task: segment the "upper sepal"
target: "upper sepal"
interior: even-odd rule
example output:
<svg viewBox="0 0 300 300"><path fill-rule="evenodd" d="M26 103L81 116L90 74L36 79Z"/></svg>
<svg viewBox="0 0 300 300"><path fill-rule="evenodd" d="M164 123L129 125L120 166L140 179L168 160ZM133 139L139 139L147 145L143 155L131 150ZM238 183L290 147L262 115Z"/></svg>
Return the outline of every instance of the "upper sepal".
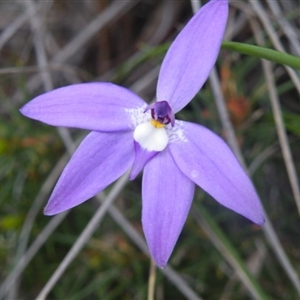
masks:
<svg viewBox="0 0 300 300"><path fill-rule="evenodd" d="M207 79L211 70L215 63L219 52L225 29L228 15L228 4L227 0L212 0L202 7L187 24L179 34L170 47L163 61L159 74L157 90L157 101L165 100L168 101L174 113L182 109L187 103L191 101Z"/></svg>

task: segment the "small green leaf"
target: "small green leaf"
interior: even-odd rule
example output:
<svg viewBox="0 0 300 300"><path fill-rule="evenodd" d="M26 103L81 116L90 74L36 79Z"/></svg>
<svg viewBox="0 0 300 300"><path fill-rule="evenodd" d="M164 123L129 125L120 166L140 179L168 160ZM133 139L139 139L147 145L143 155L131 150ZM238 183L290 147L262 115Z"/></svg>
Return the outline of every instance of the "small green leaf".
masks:
<svg viewBox="0 0 300 300"><path fill-rule="evenodd" d="M283 117L285 125L287 129L288 130L299 137L300 137L300 121L299 114L285 111L284 113L283 111Z"/></svg>

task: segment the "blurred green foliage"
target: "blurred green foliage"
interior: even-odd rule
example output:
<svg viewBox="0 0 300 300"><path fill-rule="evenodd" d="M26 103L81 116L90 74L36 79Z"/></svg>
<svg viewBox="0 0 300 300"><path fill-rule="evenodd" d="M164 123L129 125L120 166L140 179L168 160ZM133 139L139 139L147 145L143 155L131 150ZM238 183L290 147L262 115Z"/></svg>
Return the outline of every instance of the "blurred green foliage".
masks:
<svg viewBox="0 0 300 300"><path fill-rule="evenodd" d="M296 272L300 273L299 220L279 146L266 84L259 61L255 58L222 50L217 65L228 110L247 164L251 165L268 147L274 147L274 151L260 162L253 175L253 179L264 206L275 226L276 232ZM35 200L36 196L47 177L65 150L55 129L23 117L18 111L19 107L33 97L26 85L30 75L22 71L13 75L0 75L0 184L0 279L4 280L13 268L23 223ZM73 262L50 294L49 299L79 300L84 299L145 299L147 294L149 261L110 217L106 216L98 230ZM259 288L272 299L297 299L298 295L274 254L260 228L221 206L199 189L195 196L195 208L203 212L202 216L214 223L214 228L230 246L244 265L258 264L254 278ZM102 39L120 29L120 25L110 27L91 45L87 45L81 61L75 66L97 80L95 74L123 85L132 84L160 63L169 44L163 37L161 42L153 45L144 40L143 28L138 29L142 34L137 36L132 33L133 27L141 23L142 15L146 24L155 22L154 11L159 11L160 3L154 1L136 9L121 20L123 28L133 41L127 49L128 41L123 36L119 38L125 53L114 53L114 57L106 56L102 47L115 47L114 41ZM228 263L214 245L211 239L190 215L170 260L170 264L203 299L250 299L249 295ZM49 279L89 221L98 205L97 201L91 200L72 210L39 251L22 274L19 293L20 299L33 299ZM283 114L297 169L299 172L300 120L300 107L296 90L288 76L278 67L274 72L283 109ZM208 82L191 103L178 114L177 118L203 124L226 139ZM127 185L115 204L142 235L141 220L141 176ZM3 67L30 65L36 63L32 45L26 44L20 53L23 37L15 36L22 42L8 45L2 54ZM56 33L59 28L69 34L76 29L64 22L64 13L72 15L76 8L68 1L54 1L49 27ZM183 295L157 270L156 299L185 299ZM176 25L171 26L166 36L170 39L179 25L191 14L189 6L183 2L177 12ZM29 241L30 245L50 220L40 211L33 226ZM81 72L69 76L54 70L52 75L57 85L81 81ZM154 96L154 85L143 93L149 102ZM77 14L77 20L81 25L89 20L87 7L82 21ZM21 101L13 101L15 90L22 94ZM239 39L248 41L248 33L241 31ZM260 258L258 248L261 243L265 254ZM100 72L95 65L106 65L107 69ZM80 136L80 132L71 130L74 139Z"/></svg>

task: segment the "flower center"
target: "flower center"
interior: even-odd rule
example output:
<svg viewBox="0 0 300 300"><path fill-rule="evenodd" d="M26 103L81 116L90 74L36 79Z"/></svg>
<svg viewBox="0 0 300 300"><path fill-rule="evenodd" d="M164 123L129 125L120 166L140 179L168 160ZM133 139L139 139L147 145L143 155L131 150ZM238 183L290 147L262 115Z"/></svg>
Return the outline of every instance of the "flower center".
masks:
<svg viewBox="0 0 300 300"><path fill-rule="evenodd" d="M150 105L146 108L144 112L151 110L151 117L150 121L140 124L135 128L133 137L135 141L139 144L142 149L149 151L154 151L159 152L165 149L169 142L169 138L165 126L171 124L173 127L175 122L175 118L173 113L167 101L161 101Z"/></svg>
<svg viewBox="0 0 300 300"><path fill-rule="evenodd" d="M161 128L165 125L171 123L172 127L173 125L174 127L175 117L172 111L172 110L167 101L160 101L152 104L147 107L145 111L151 110L151 116L153 120L153 123L151 119L151 121L152 125L157 128Z"/></svg>
<svg viewBox="0 0 300 300"><path fill-rule="evenodd" d="M151 119L150 122L155 128L162 128L166 125L164 124L159 121L157 121L153 119Z"/></svg>

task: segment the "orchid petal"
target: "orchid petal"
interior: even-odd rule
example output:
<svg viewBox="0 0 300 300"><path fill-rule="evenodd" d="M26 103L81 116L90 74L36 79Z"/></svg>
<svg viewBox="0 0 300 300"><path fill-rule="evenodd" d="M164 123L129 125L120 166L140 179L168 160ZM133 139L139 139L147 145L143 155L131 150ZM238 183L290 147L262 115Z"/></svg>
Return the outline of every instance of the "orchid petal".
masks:
<svg viewBox="0 0 300 300"><path fill-rule="evenodd" d="M255 223L260 224L264 224L264 215L259 198L250 180L230 149L222 139L206 128L199 125L186 122L180 122L180 126L183 134L181 139L174 140L174 142L169 144L169 148L172 156L178 167L189 179L193 181L214 198L221 204L246 217Z"/></svg>
<svg viewBox="0 0 300 300"><path fill-rule="evenodd" d="M134 128L134 122L132 122L132 110L146 107L145 102L132 92L125 88L109 83L86 83L67 86L52 91L39 96L34 99L21 108L21 113L30 118L41 121L50 125L57 126L72 127L105 132L127 130Z"/></svg>
<svg viewBox="0 0 300 300"><path fill-rule="evenodd" d="M182 109L196 94L202 86L208 77L211 70L216 61L220 48L227 20L228 12L228 0L212 0L202 7L187 24L179 34L168 50L161 67L158 81L157 92L157 101L165 100L168 101L174 113Z"/></svg>
<svg viewBox="0 0 300 300"><path fill-rule="evenodd" d="M134 180L142 170L148 161L160 152L156 151L148 151L148 150L141 147L140 144L135 141L134 140L135 153L135 157L133 165L129 176L130 180Z"/></svg>
<svg viewBox="0 0 300 300"><path fill-rule="evenodd" d="M182 174L174 162L167 148L148 162L144 169L142 192L143 205L142 212L142 220L144 233L152 256L158 266L164 268L172 252L187 217L193 197L194 191L194 183Z"/></svg>
<svg viewBox="0 0 300 300"><path fill-rule="evenodd" d="M53 215L62 212L80 204L92 197L105 188L129 169L133 162L134 156L134 152L132 138L132 132L123 133L106 133L92 132L85 138L70 160L59 179L47 205L44 212L47 215Z"/></svg>

